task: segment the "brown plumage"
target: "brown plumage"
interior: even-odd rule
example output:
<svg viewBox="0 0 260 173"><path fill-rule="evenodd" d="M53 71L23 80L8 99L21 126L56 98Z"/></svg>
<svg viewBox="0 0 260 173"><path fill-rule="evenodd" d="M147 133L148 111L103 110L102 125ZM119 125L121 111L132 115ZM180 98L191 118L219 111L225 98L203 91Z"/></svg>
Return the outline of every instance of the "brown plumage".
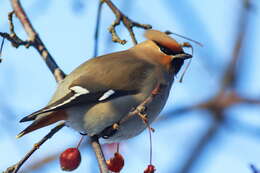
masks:
<svg viewBox="0 0 260 173"><path fill-rule="evenodd" d="M170 37L166 34L162 32L155 30L149 30L145 33L145 37L150 40L154 41L171 50L177 54L178 53L183 53L183 49L181 45L175 40Z"/></svg>
<svg viewBox="0 0 260 173"><path fill-rule="evenodd" d="M136 107L146 99L158 85L164 85L165 87L153 101L149 106L147 113L150 123L155 119L162 109L166 102L174 77L181 67L185 59L191 58L191 55L184 53L182 46L166 34L162 32L154 30L150 30L144 35L149 39L127 50L109 54L94 58L85 62L68 75L59 85L56 91L47 106L23 118L20 122L30 121L34 122L17 136L20 137L28 133L61 120L65 120L67 125L80 132L86 133L91 136L100 134L103 130L124 118L132 108ZM130 118L120 125L119 129L114 135L109 137L108 141L115 141L129 138L137 135L147 127L137 116Z"/></svg>
<svg viewBox="0 0 260 173"><path fill-rule="evenodd" d="M68 116L66 112L63 110L58 110L60 111L55 111L48 114L48 116L44 116L37 119L25 129L16 136L18 138L19 138L26 134L38 129L52 124L62 120L67 120Z"/></svg>

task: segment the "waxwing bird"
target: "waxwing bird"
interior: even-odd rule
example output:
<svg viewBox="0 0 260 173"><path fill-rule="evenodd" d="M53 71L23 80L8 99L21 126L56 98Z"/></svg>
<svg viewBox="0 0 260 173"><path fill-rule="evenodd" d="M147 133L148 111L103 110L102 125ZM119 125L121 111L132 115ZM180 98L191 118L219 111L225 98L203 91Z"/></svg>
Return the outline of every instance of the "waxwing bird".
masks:
<svg viewBox="0 0 260 173"><path fill-rule="evenodd" d="M158 86L163 86L158 94L148 106L146 111L149 124L156 118L164 106L168 97L170 89L174 80L174 76L178 73L184 62L184 60L193 57L189 54L185 53L181 45L168 35L166 33L155 30L148 30L145 34L147 40L127 50L109 54L93 58L85 62L69 74L65 78L58 86L53 96L47 106L23 118L20 122L32 121L32 123L16 137L20 137L30 132L62 120L66 122L66 125L80 132L90 136L99 135L107 128L125 118L131 110L143 102L153 91ZM122 123L120 123L116 131L105 137L107 141L115 142L135 136L142 132L147 126L138 116L131 116Z"/></svg>

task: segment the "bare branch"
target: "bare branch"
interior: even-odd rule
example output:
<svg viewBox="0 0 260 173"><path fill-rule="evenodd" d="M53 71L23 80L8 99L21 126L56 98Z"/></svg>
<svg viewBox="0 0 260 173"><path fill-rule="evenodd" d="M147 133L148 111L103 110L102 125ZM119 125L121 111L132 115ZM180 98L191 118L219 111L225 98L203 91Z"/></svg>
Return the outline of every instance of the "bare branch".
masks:
<svg viewBox="0 0 260 173"><path fill-rule="evenodd" d="M133 21L126 16L113 4L111 0L100 0L106 3L113 12L114 13L116 18L115 20L109 28L109 31L112 35L112 41L117 42L121 44L125 44L126 42L126 40L121 40L119 36L118 36L116 32L115 27L119 25L121 21L122 21L124 25L127 29L130 34L133 44L137 45L137 39L136 41L135 35L133 31L133 27L137 27L145 29L151 29L152 27L151 25L145 24L141 24L134 21Z"/></svg>
<svg viewBox="0 0 260 173"><path fill-rule="evenodd" d="M2 41L0 47L0 64L2 61L2 57L1 59L2 55L2 52L4 44L5 38L3 36Z"/></svg>
<svg viewBox="0 0 260 173"><path fill-rule="evenodd" d="M120 127L121 124L127 121L132 117L134 116L138 116L143 122L147 127L149 130L153 131L149 124L149 120L146 112L148 104L150 104L157 95L159 95L161 90L165 88L163 87L166 87L159 84L152 90L152 93L142 102L135 108L132 110L124 117L117 123L115 123L112 125L104 129L98 136L98 137L102 137L106 139L113 135Z"/></svg>
<svg viewBox="0 0 260 173"><path fill-rule="evenodd" d="M222 90L226 87L233 87L233 86L235 83L237 78L236 71L236 66L240 57L241 50L246 37L247 25L248 27L249 19L249 13L251 9L251 4L250 0L243 0L243 2L244 8L242 8L240 13L238 26L235 28L239 28L235 36L236 40L233 50L232 54L232 58L230 63L224 76L222 83Z"/></svg>
<svg viewBox="0 0 260 173"><path fill-rule="evenodd" d="M96 23L95 34L94 50L93 58L94 56L95 58L98 54L98 45L99 33L100 25L101 13L102 9L103 1L100 1L98 6L97 17Z"/></svg>
<svg viewBox="0 0 260 173"><path fill-rule="evenodd" d="M49 155L45 157L41 158L38 159L40 160L37 160L31 163L24 168L19 171L19 173L27 173L36 172L46 165L51 163L52 162L53 162L59 157L60 153L61 152L55 152L57 153L52 153Z"/></svg>
<svg viewBox="0 0 260 173"><path fill-rule="evenodd" d="M49 139L62 128L65 126L65 123L63 122L59 124L54 128L45 136L41 139L38 143L34 144L33 148L22 158L19 162L12 166L8 168L7 169L7 170L2 173L17 173L20 168L25 162L25 161L29 159L32 154L38 149L39 149L41 145L47 141Z"/></svg>
<svg viewBox="0 0 260 173"><path fill-rule="evenodd" d="M129 114L120 120L119 125L124 122L131 118L132 116L136 116L137 115L143 120L146 125L147 123L146 115L145 111L146 113L146 108L148 104L152 102L155 96L156 98L157 94L158 96L161 90L162 90L164 86L160 85L159 85L154 89L153 90L150 96L146 98L143 102L136 107L133 111L129 112Z"/></svg>
<svg viewBox="0 0 260 173"><path fill-rule="evenodd" d="M11 42L12 46L15 46L13 47L18 48L20 46L25 46L27 49L30 45L30 42L28 41L24 41L16 35L15 30L14 32L13 17L14 12L13 11L8 14L8 20L10 33L11 34L7 33L0 32L0 36L7 39L7 40Z"/></svg>
<svg viewBox="0 0 260 173"><path fill-rule="evenodd" d="M22 46L29 47L30 43L28 41L24 41L20 39L17 35L13 36L12 36L9 34L4 32L0 32L0 36L6 39L11 42L12 46L16 47L14 48L19 48L17 47Z"/></svg>
<svg viewBox="0 0 260 173"><path fill-rule="evenodd" d="M108 173L108 169L107 167L106 160L105 160L103 152L99 143L98 137L96 136L92 136L90 142L94 151L96 155L97 161L98 159L99 168L101 173Z"/></svg>
<svg viewBox="0 0 260 173"><path fill-rule="evenodd" d="M11 0L11 2L14 12L22 24L24 28L25 32L26 31L29 38L29 42L39 53L42 57L48 67L53 74L57 82L58 82L62 81L65 76L64 72L60 69L47 49L42 41L39 36L34 29L31 23L21 5L19 0ZM13 29L11 26L11 31L12 33Z"/></svg>

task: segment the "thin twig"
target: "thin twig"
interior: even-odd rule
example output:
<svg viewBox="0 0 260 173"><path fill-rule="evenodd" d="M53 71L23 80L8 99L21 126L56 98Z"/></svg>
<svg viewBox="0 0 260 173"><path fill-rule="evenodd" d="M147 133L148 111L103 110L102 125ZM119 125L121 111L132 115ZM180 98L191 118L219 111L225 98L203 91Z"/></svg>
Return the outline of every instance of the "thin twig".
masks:
<svg viewBox="0 0 260 173"><path fill-rule="evenodd" d="M241 9L238 26L235 28L239 28L239 29L236 34L235 39L236 37L236 41L233 49L231 62L230 63L224 76L222 83L222 90L227 87L233 87L235 84L238 76L236 74L236 66L240 57L241 52L244 41L245 42L247 30L247 27L249 23L249 13L251 8L250 1L251 0L245 0L243 1L244 5L244 8Z"/></svg>
<svg viewBox="0 0 260 173"><path fill-rule="evenodd" d="M119 126L123 123L129 119L134 116L139 115L146 125L147 121L146 118L147 118L144 112L146 111L146 109L147 105L153 101L154 97L155 97L159 94L161 89L162 89L163 86L159 85L152 91L152 92L150 96L149 96L141 103L132 111L128 113L128 115L121 119L119 123Z"/></svg>
<svg viewBox="0 0 260 173"><path fill-rule="evenodd" d="M5 38L3 36L2 41L0 47L0 64L2 61L2 57L1 59L2 55L2 52L4 44Z"/></svg>
<svg viewBox="0 0 260 173"><path fill-rule="evenodd" d="M117 123L116 123L102 131L99 135L99 137L103 137L106 136L106 138L109 137L110 133L120 128L120 124L121 124L129 120L131 117L136 116L140 117L140 118L147 127L149 131L153 131L152 130L152 127L151 129L148 120L149 120L147 114L145 113L146 111L146 107L153 101L154 97L156 97L165 86L158 84L152 91L152 93L132 111L128 113L128 115L123 118ZM92 145L95 151L99 163L100 171L102 168L102 160L99 160L99 154L102 156L104 154L102 153L98 153L100 149L99 148L95 149L92 142ZM150 164L152 161L152 148L151 133L150 135ZM92 141L95 145L95 141L93 140L97 140L99 138L96 136L94 136L92 140ZM150 133L152 132L148 132Z"/></svg>
<svg viewBox="0 0 260 173"><path fill-rule="evenodd" d="M99 34L100 26L101 16L103 1L100 1L98 6L97 17L95 31L95 35L94 39L95 37L94 44L94 50L93 57L96 57L98 54L98 46Z"/></svg>
<svg viewBox="0 0 260 173"><path fill-rule="evenodd" d="M145 29L151 29L152 27L151 25L145 24L141 24L134 21L133 21L126 16L113 4L111 0L101 0L106 3L113 12L114 13L116 18L114 22L113 22L109 28L109 31L112 35L112 41L117 42L121 44L125 44L126 42L126 40L122 40L117 34L115 28L115 27L119 25L121 21L122 21L124 25L127 29L130 34L133 44L137 45L137 39L136 41L135 35L133 31L133 27L137 27Z"/></svg>
<svg viewBox="0 0 260 173"><path fill-rule="evenodd" d="M34 144L33 148L22 158L19 162L12 166L8 168L7 169L7 170L3 172L6 173L17 173L20 168L25 162L26 160L30 158L30 157L36 150L40 148L40 146L44 143L49 139L62 128L65 126L65 123L63 122L59 124L54 128L45 136L41 139L38 143Z"/></svg>
<svg viewBox="0 0 260 173"><path fill-rule="evenodd" d="M27 49L30 45L30 42L28 41L24 41L17 36L14 30L13 18L14 12L15 11L13 11L9 13L8 16L8 21L9 25L10 35L13 40L12 45L17 48L21 45L24 45Z"/></svg>
<svg viewBox="0 0 260 173"><path fill-rule="evenodd" d="M35 160L27 165L27 166L19 171L19 173L31 173L40 171L40 169L48 164L50 164L55 161L56 161L60 154L60 151L57 152L53 153L52 153L44 157L38 158L35 162Z"/></svg>
<svg viewBox="0 0 260 173"><path fill-rule="evenodd" d="M65 74L58 66L49 52L37 33L34 29L24 10L23 9L19 0L11 0L11 2L14 12L22 24L24 28L25 32L26 31L29 38L29 42L39 53L43 59L55 78L57 82L58 82L62 81L65 76Z"/></svg>
<svg viewBox="0 0 260 173"><path fill-rule="evenodd" d="M145 111L146 107L149 103L151 103L154 98L154 95L150 95L150 96L146 98L143 102L136 107L133 111L129 112L130 113L121 120L120 121L119 125L123 123L132 117L138 115L142 112Z"/></svg>
<svg viewBox="0 0 260 173"><path fill-rule="evenodd" d="M27 166L19 171L19 173L29 173L36 172L40 171L41 168L45 166L54 162L56 162L57 158L59 158L61 152L64 152L62 151L55 151L54 153L50 153L50 154L44 157L41 157L36 160L33 161L27 164ZM81 146L85 149L89 149L89 148L87 144L89 144L89 140L85 141L83 140L84 136L82 136L81 139L83 145ZM75 142L71 143L73 144L67 144L68 146L75 145ZM77 147L78 149L78 146Z"/></svg>
<svg viewBox="0 0 260 173"><path fill-rule="evenodd" d="M14 48L19 48L17 47L22 46L29 47L29 45L30 45L28 41L24 41L22 40L18 37L12 37L9 33L1 32L0 31L0 36L7 39L7 40L11 42L12 46L16 47Z"/></svg>
<svg viewBox="0 0 260 173"><path fill-rule="evenodd" d="M20 46L25 46L27 49L30 45L30 42L28 41L24 41L16 35L15 30L14 32L13 17L14 12L13 11L8 14L8 19L10 34L9 33L1 32L0 31L0 36L7 39L7 40L11 42L12 46L15 46L13 47L18 48Z"/></svg>
<svg viewBox="0 0 260 173"><path fill-rule="evenodd" d="M100 173L108 173L108 169L107 167L106 160L105 160L103 152L99 143L98 137L96 136L92 136L90 142L95 153L96 157L97 158L100 171Z"/></svg>

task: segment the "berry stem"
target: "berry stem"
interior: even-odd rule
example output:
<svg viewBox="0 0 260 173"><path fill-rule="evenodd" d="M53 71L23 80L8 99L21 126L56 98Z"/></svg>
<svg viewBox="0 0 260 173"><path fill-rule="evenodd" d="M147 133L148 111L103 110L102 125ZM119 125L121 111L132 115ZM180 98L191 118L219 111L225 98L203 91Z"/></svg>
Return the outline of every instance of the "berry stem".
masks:
<svg viewBox="0 0 260 173"><path fill-rule="evenodd" d="M147 125L149 134L150 148L150 166L152 163L152 131L150 126L147 122Z"/></svg>
<svg viewBox="0 0 260 173"><path fill-rule="evenodd" d="M82 142L84 138L84 136L82 135L80 140L79 143L78 143L76 148L78 149Z"/></svg>
<svg viewBox="0 0 260 173"><path fill-rule="evenodd" d="M117 149L116 152L119 153L120 145L120 143L117 143L117 147L116 145Z"/></svg>

